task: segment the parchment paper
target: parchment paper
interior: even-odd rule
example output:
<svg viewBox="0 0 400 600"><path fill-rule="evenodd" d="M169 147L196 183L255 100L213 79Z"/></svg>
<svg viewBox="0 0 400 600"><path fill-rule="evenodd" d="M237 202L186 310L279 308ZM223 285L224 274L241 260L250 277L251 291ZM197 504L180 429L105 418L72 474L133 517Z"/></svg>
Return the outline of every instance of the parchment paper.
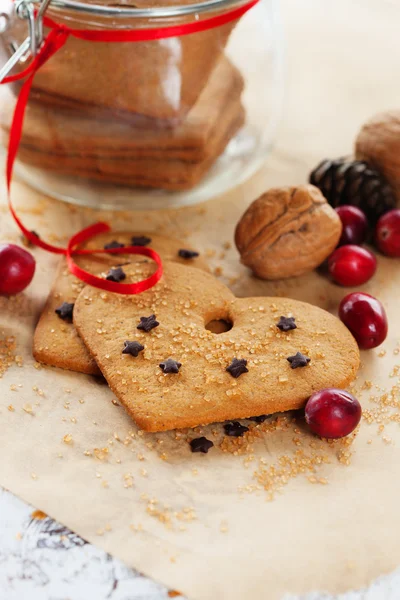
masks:
<svg viewBox="0 0 400 600"><path fill-rule="evenodd" d="M400 263L380 257L377 275L363 289L381 298L388 312L391 333L382 347L362 354L363 366L354 390L363 402L364 418L356 438L327 444L308 434L300 420L291 423L291 417L273 417L241 441L222 441L220 425L198 430L216 440L216 447L207 455L190 454L185 433L140 434L105 385L93 378L35 365L31 355L32 333L51 281L57 259L36 249L37 271L33 285L20 297L0 300L0 352L19 357L0 378L0 484L137 569L196 600L227 598L278 599L286 592L302 593L316 588L337 592L364 584L400 564L400 543L397 529L399 498L400 429L399 391L400 347L398 299ZM176 236L185 236L209 256L211 264L238 295L288 295L313 302L334 312L345 290L331 284L317 271L299 279L271 284L253 279L239 263L235 249L225 247L232 239L234 225L248 203L269 186L304 182L309 170L320 158L350 153L355 133L364 119L377 110L394 107L400 98L398 77L400 58L397 30L399 10L386 2L306 1L285 0L284 7L288 46L288 99L278 144L265 169L243 187L211 203L194 208L153 214L128 214L94 213L45 199L16 181L12 194L27 225L45 237L57 233L67 236L96 219L110 220L117 228L154 229ZM8 215L2 193L0 239L17 240L19 236ZM15 335L16 351L5 339Z"/></svg>

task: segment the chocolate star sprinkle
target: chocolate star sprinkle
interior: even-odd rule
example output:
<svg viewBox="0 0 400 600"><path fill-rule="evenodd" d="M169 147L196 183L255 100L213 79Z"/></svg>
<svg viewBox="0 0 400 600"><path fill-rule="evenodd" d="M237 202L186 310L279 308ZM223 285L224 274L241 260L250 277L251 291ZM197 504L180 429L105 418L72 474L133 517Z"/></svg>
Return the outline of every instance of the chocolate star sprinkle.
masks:
<svg viewBox="0 0 400 600"><path fill-rule="evenodd" d="M74 305L74 303L63 302L59 307L55 309L55 312L61 319L66 320L72 320Z"/></svg>
<svg viewBox="0 0 400 600"><path fill-rule="evenodd" d="M156 319L156 317L154 314L147 317L140 317L140 322L137 326L137 329L142 330L146 332L148 332L159 325L159 323Z"/></svg>
<svg viewBox="0 0 400 600"><path fill-rule="evenodd" d="M281 316L279 322L277 323L277 327L282 331L286 332L297 328L297 326L295 323L295 318L291 317L289 317Z"/></svg>
<svg viewBox="0 0 400 600"><path fill-rule="evenodd" d="M146 236L134 236L131 238L131 242L133 246L146 246L151 243L152 239Z"/></svg>
<svg viewBox="0 0 400 600"><path fill-rule="evenodd" d="M140 352L144 350L144 346L138 342L136 341L125 341L124 344L124 349L122 350L122 354L128 354L134 357L137 357L139 353Z"/></svg>
<svg viewBox="0 0 400 600"><path fill-rule="evenodd" d="M184 259L191 259L195 258L199 256L199 253L195 251L187 249L180 249L178 252L179 257L183 258Z"/></svg>
<svg viewBox="0 0 400 600"><path fill-rule="evenodd" d="M214 443L203 436L195 439L190 440L190 444L192 452L197 452L208 453L209 449L214 446Z"/></svg>
<svg viewBox="0 0 400 600"><path fill-rule="evenodd" d="M268 415L258 415L260 416L250 417L249 416L249 420L253 421L257 423L263 423L268 417Z"/></svg>
<svg viewBox="0 0 400 600"><path fill-rule="evenodd" d="M241 374L249 372L246 366L247 364L247 360L245 359L241 359L233 358L232 362L231 363L226 369L226 371L230 373L234 378L238 378Z"/></svg>
<svg viewBox="0 0 400 600"><path fill-rule="evenodd" d="M109 243L105 245L104 244L104 249L112 249L121 248L125 246L126 245L115 240L114 240Z"/></svg>
<svg viewBox="0 0 400 600"><path fill-rule="evenodd" d="M233 437L242 437L245 432L249 431L249 428L241 424L237 421L232 422L224 424L224 428L226 435Z"/></svg>
<svg viewBox="0 0 400 600"><path fill-rule="evenodd" d="M174 360L170 358L159 364L159 366L165 374L166 373L178 373L181 366L182 366L180 362Z"/></svg>
<svg viewBox="0 0 400 600"><path fill-rule="evenodd" d="M111 268L106 277L106 280L119 283L120 282L126 278L126 274L125 273L121 267L117 267L115 268Z"/></svg>
<svg viewBox="0 0 400 600"><path fill-rule="evenodd" d="M287 358L287 359L290 364L292 369L295 369L299 367L303 367L307 366L311 359L308 357L304 355L299 352L296 353L296 354Z"/></svg>

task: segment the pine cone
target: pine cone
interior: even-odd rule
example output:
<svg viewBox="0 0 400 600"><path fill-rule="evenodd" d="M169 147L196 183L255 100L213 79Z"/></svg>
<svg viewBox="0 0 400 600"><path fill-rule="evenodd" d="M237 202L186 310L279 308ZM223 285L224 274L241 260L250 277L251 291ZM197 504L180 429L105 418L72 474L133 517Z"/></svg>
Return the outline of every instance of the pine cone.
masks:
<svg viewBox="0 0 400 600"><path fill-rule="evenodd" d="M341 158L334 160L324 160L311 172L309 182L319 188L332 207L346 204L356 206L363 210L371 223L375 224L381 215L395 207L396 203L393 191L385 179L365 162L361 161L351 161L345 158Z"/></svg>

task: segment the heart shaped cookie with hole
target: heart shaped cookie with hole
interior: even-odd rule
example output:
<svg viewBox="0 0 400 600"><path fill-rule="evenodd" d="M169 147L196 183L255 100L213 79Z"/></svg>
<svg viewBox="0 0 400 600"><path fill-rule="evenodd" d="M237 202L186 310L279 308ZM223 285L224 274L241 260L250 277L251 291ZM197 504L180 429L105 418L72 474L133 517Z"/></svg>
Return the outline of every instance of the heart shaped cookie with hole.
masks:
<svg viewBox="0 0 400 600"><path fill-rule="evenodd" d="M137 296L122 296L87 287L80 294L75 304L74 319L75 326L115 394L139 426L145 431L160 431L301 408L312 393L325 387L346 387L355 377L359 364L359 351L355 340L340 320L320 308L287 298L235 298L229 289L205 271L166 262L163 277L155 287ZM149 264L126 267L127 283L139 275L148 276ZM221 320L226 326L221 334L207 330L208 323Z"/></svg>
<svg viewBox="0 0 400 600"><path fill-rule="evenodd" d="M69 272L65 258L60 263L53 285L35 331L33 345L33 355L37 361L48 365L88 374L101 375L99 368L79 337L72 322L72 315L75 301L85 284ZM107 232L96 236L80 247L90 249L134 245L151 247L165 260L174 261L208 270L207 262L185 242L155 234L127 232ZM85 256L78 256L74 259L78 265L93 274L98 275L103 273L105 277L111 268L121 264L143 262L148 262L154 270L155 264L145 257L137 255L94 254Z"/></svg>

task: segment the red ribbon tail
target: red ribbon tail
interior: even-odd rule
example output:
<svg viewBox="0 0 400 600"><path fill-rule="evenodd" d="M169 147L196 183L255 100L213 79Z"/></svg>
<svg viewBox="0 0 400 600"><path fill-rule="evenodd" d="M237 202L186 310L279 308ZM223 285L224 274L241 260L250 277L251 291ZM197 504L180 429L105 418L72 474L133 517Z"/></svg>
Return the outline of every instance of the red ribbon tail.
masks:
<svg viewBox="0 0 400 600"><path fill-rule="evenodd" d="M29 241L38 246L50 252L60 254L65 254L65 249L47 243L39 238L25 227L17 215L11 203L10 192L13 169L21 139L23 125L26 108L34 77L38 69L60 48L64 45L68 37L68 31L60 30L52 30L47 37L41 49L30 65L25 71L30 73L28 77L23 84L17 99L11 124L6 167L6 179L8 195L8 205L11 213L18 226ZM19 78L23 78L24 72L19 74ZM5 82L9 81L10 77L3 81ZM17 79L12 78L13 81Z"/></svg>

